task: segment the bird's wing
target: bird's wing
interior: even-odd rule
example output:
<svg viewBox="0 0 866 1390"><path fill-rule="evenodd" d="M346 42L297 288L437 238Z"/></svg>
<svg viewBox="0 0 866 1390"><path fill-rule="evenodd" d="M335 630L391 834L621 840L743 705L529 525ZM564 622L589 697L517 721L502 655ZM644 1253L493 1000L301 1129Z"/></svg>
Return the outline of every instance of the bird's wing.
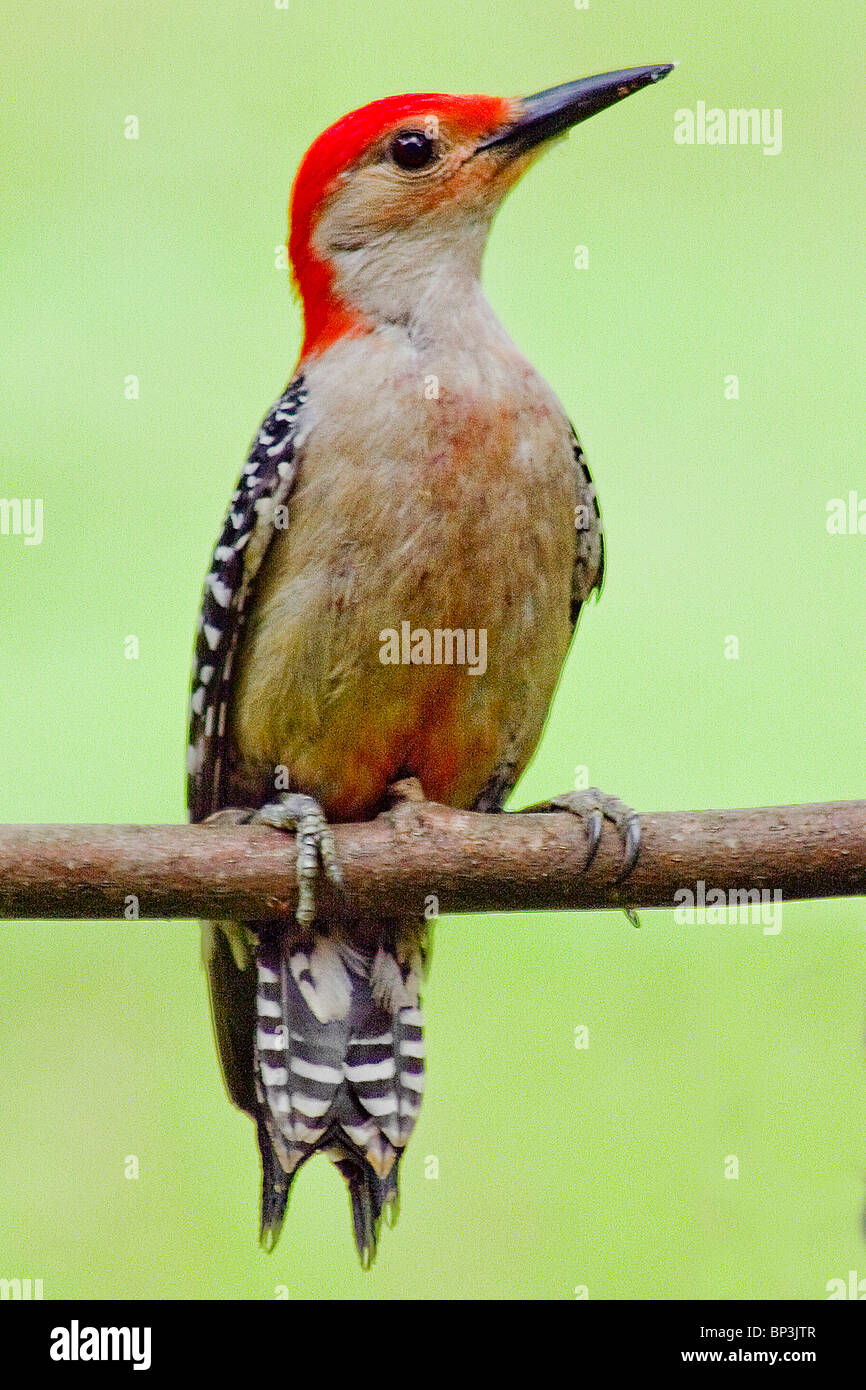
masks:
<svg viewBox="0 0 866 1390"><path fill-rule="evenodd" d="M577 501L575 513L575 547L571 591L571 627L576 628L581 608L594 590L600 595L603 583L605 559L603 525L595 488L579 438L572 425L572 434L576 495Z"/></svg>
<svg viewBox="0 0 866 1390"><path fill-rule="evenodd" d="M204 587L193 662L187 766L189 819L199 822L226 805L228 778L227 718L232 685L232 668L248 613L255 580L275 530L275 508L286 502L293 489L299 468L299 416L307 395L300 375L290 383L263 422L253 442L229 508ZM213 1027L226 1087L232 1102L256 1118L252 1039L255 1021L256 972L245 929L239 922L203 923L203 951L207 968Z"/></svg>
<svg viewBox="0 0 866 1390"><path fill-rule="evenodd" d="M600 595L604 572L604 541L602 521L595 488L577 432L571 427L576 504L574 517L575 527L575 544L571 585L570 614L573 634L576 629L582 607L594 590ZM476 811L495 812L501 810L516 782L519 771L513 762L504 761L489 777L474 806Z"/></svg>
<svg viewBox="0 0 866 1390"><path fill-rule="evenodd" d="M202 954L207 971L212 1026L226 1091L233 1104L255 1119L257 1111L255 1085L253 1043L256 1014L255 1002L257 979L253 951L242 924L235 922L202 922Z"/></svg>
<svg viewBox="0 0 866 1390"><path fill-rule="evenodd" d="M204 587L194 654L190 703L187 795L190 820L200 821L224 806L227 775L227 714L231 693L232 667L246 619L256 577L273 535L275 508L285 503L294 488L299 466L299 415L307 397L302 375L294 378L266 417L256 435L231 502Z"/></svg>

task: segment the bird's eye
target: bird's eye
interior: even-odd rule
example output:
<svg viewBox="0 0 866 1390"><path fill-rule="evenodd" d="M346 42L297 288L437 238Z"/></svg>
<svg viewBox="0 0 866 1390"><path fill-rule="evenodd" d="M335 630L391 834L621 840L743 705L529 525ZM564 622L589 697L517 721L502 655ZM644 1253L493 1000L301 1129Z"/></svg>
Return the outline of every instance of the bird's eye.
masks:
<svg viewBox="0 0 866 1390"><path fill-rule="evenodd" d="M423 168L432 162L435 157L435 142L421 131L407 130L396 135L390 147L390 153L395 165L406 170L415 170Z"/></svg>

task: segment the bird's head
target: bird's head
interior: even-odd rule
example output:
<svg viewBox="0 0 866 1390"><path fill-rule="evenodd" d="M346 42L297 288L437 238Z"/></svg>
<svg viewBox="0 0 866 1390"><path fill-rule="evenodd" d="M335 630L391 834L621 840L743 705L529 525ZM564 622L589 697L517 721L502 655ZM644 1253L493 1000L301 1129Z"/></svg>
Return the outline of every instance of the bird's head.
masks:
<svg viewBox="0 0 866 1390"><path fill-rule="evenodd" d="M317 137L300 164L291 195L289 248L293 277L303 302L305 325L304 357L318 353L343 335L364 333L380 322L405 322L428 293L457 293L466 276L477 279L490 224L504 196L549 143L579 122L669 73L672 63L620 71L567 83L524 99L413 93L379 100L345 116Z"/></svg>

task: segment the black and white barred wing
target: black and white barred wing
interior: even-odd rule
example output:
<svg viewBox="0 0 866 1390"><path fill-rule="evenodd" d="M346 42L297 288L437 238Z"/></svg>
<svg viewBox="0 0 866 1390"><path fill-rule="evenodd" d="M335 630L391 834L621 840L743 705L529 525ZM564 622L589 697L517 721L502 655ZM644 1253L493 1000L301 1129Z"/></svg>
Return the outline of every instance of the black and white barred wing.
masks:
<svg viewBox="0 0 866 1390"><path fill-rule="evenodd" d="M263 422L255 438L231 502L204 587L193 663L187 760L189 819L199 822L223 807L227 775L227 716L231 696L232 668L247 615L256 577L273 535L275 510L291 495L299 468L299 415L307 398L302 375L293 379Z"/></svg>
<svg viewBox="0 0 866 1390"><path fill-rule="evenodd" d="M601 515L595 488L579 438L572 425L572 433L577 504L575 511L575 546L571 596L571 624L575 629L581 609L594 590L600 595L604 573L604 539Z"/></svg>

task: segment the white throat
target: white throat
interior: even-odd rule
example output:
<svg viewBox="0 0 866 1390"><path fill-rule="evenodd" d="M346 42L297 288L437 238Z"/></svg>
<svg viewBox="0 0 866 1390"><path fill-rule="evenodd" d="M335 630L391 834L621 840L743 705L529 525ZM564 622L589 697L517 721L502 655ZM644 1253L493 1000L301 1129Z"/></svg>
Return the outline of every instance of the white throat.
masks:
<svg viewBox="0 0 866 1390"><path fill-rule="evenodd" d="M335 270L334 291L347 303L375 324L419 325L432 331L439 320L452 319L457 305L483 297L480 281L481 262L489 231L489 221L477 219L433 220L374 236L357 245L329 236L328 217L317 230L315 240Z"/></svg>

